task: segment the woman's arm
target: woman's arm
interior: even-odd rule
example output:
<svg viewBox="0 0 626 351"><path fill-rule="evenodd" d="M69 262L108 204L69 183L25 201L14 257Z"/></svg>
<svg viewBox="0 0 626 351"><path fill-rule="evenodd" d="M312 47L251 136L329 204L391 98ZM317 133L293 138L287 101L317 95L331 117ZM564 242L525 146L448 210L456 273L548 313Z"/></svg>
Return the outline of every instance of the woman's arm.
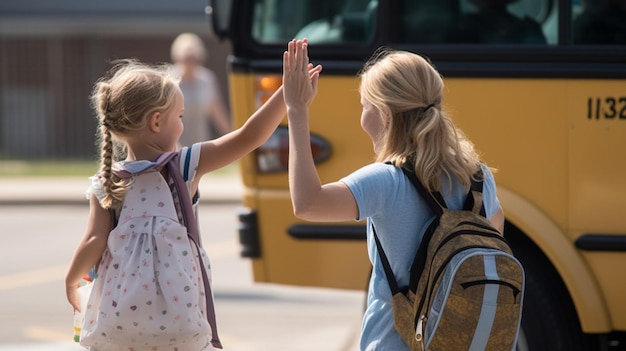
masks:
<svg viewBox="0 0 626 351"><path fill-rule="evenodd" d="M192 190L195 190L200 179L203 175L213 170L221 168L239 159L260 146L270 137L284 117L286 113L286 108L283 96L283 87L281 86L244 124L243 126L221 137L214 140L202 143L199 163ZM307 62L310 77L317 76L323 67L319 66L313 67ZM296 46L296 40L289 42L289 46ZM300 45L305 42L300 40Z"/></svg>
<svg viewBox="0 0 626 351"><path fill-rule="evenodd" d="M355 220L358 215L358 208L352 193L344 183L338 182L322 185L315 167L310 146L309 113L308 107L313 100L316 94L319 73L315 75L310 79L307 71L308 55L307 44L303 43L302 45L289 46L288 50L283 57L283 75L284 93L289 123L289 183L293 209L295 215L300 218L313 221L332 221Z"/></svg>
<svg viewBox="0 0 626 351"><path fill-rule="evenodd" d="M101 207L96 196L92 194L90 198L90 210L86 233L79 245L75 253L68 271L66 275L66 294L68 300L75 310L80 310L80 304L77 292L81 278L93 267L98 263L107 245L108 236L113 224L111 216L109 212Z"/></svg>

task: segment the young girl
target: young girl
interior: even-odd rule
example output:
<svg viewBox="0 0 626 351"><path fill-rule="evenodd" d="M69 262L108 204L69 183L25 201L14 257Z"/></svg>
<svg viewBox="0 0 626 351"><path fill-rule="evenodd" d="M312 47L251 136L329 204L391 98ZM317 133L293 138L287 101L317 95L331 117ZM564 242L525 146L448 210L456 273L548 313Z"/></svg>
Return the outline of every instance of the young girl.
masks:
<svg viewBox="0 0 626 351"><path fill-rule="evenodd" d="M98 115L101 157L100 171L92 180L89 217L86 232L76 251L66 276L66 295L75 311L81 311L78 290L81 279L92 267L97 266L96 277L85 315L81 344L92 350L179 350L202 350L221 347L214 324L210 326L212 298L209 291L205 291L200 267L210 268L201 249L194 250L180 221L161 220L155 213L173 205L176 200L183 201L196 195L200 179L204 174L229 164L255 149L268 139L286 113L281 88L240 128L214 140L195 144L181 150L181 173L186 174L187 194L180 194L169 187L167 168L159 169L153 161L165 153L175 151L183 128L184 98L168 66L149 66L133 61L126 61L116 65L107 77L97 82L91 99ZM307 41L292 41L287 46L291 56L306 57ZM168 310L154 311L156 302L170 304L174 309L182 307L186 313L174 314ZM141 206L134 208L125 205L125 194L140 195ZM311 82L316 82L321 66L313 68L307 61ZM115 163L118 143L124 148L125 161ZM117 169L132 175L128 180L119 179ZM138 228L131 220L142 218L146 228ZM164 186L169 193L166 200L161 197ZM173 217L181 217L179 205ZM117 230L124 225L130 232Z"/></svg>
<svg viewBox="0 0 626 351"><path fill-rule="evenodd" d="M399 285L408 286L410 267L424 231L435 216L400 168L408 162L414 165L415 172L428 190L441 192L449 209L461 209L470 184L470 178L482 167L484 178L483 198L487 216L502 233L503 225L503 213L496 195L495 181L488 168L482 164L472 145L454 125L442 106L443 82L439 74L424 58L412 53L401 51L382 50L371 58L360 73L360 91L362 108L361 125L372 141L377 161L356 171L339 181L322 185L311 157L308 120L308 107L315 95L317 87L307 80L306 60L288 54L284 56L283 84L290 131L289 178L293 209L297 217L312 221L342 221L368 218L367 237L368 252L373 268L362 326L360 350L407 350L408 348L394 328L391 293L372 233L373 223Z"/></svg>

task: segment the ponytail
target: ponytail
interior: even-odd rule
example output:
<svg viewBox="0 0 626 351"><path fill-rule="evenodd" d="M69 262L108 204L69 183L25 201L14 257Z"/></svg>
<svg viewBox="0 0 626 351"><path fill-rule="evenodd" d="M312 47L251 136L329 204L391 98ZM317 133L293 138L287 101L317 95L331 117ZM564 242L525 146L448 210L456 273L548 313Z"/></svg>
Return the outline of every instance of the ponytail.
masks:
<svg viewBox="0 0 626 351"><path fill-rule="evenodd" d="M470 183L470 178L480 168L480 159L472 144L454 124L448 114L442 107L444 85L442 78L436 69L424 58L410 52L387 50L373 56L360 74L361 82L359 91L362 97L376 107L380 114L389 118L378 141L380 149L377 153L377 161L384 162L389 161L400 167L407 162L412 162L416 174L429 191L441 191L444 184L452 186L454 178L467 187Z"/></svg>

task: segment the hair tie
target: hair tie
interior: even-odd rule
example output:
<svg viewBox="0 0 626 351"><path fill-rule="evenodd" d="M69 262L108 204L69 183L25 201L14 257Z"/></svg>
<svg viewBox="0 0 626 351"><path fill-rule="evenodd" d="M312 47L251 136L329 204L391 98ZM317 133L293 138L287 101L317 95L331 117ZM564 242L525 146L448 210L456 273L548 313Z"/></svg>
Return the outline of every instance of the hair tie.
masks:
<svg viewBox="0 0 626 351"><path fill-rule="evenodd" d="M426 112L431 108L435 106L435 104L431 104L433 103L430 104L424 108L423 112L425 113Z"/></svg>

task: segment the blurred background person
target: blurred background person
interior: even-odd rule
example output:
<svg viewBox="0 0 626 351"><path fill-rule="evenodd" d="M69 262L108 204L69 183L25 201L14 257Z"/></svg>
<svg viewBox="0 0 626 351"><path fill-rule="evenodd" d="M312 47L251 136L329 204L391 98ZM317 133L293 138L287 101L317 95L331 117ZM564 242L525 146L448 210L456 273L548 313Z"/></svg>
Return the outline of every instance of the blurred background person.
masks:
<svg viewBox="0 0 626 351"><path fill-rule="evenodd" d="M196 142L213 139L231 131L231 121L220 93L217 77L214 73L203 65L207 57L207 52L204 44L200 37L191 33L183 33L176 37L171 46L171 58L181 76L180 87L183 93L185 109L183 118L184 130L179 140L179 146L189 146Z"/></svg>

